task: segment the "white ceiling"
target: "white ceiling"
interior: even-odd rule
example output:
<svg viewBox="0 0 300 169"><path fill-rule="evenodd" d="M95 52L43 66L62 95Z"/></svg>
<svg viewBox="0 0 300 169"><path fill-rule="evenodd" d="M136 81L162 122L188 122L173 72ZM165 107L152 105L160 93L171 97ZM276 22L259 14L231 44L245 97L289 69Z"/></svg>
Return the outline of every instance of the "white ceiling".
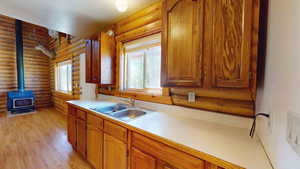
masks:
<svg viewBox="0 0 300 169"><path fill-rule="evenodd" d="M84 37L92 34L98 31L102 28L114 22L123 17L127 16L132 13L149 5L158 0L128 0L128 11L124 13L118 12L115 6L115 0L0 0L0 14L6 15L15 18L28 22L46 27L55 30L73 35L78 36Z"/></svg>

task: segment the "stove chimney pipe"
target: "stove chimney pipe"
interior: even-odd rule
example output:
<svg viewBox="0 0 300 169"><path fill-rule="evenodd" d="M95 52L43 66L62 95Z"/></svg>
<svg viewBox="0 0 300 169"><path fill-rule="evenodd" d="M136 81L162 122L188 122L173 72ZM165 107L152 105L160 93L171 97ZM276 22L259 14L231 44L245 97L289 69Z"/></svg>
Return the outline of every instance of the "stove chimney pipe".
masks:
<svg viewBox="0 0 300 169"><path fill-rule="evenodd" d="M25 90L24 73L24 67L23 50L23 43L22 26L22 21L18 20L16 20L15 23L16 42L16 54L17 70L18 88L19 91L23 92Z"/></svg>

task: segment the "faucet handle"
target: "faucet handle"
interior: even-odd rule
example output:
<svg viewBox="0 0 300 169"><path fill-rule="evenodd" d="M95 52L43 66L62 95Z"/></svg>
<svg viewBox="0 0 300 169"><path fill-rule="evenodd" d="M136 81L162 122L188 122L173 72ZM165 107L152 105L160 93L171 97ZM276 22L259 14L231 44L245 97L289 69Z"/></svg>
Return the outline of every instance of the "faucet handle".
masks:
<svg viewBox="0 0 300 169"><path fill-rule="evenodd" d="M130 97L127 99L121 99L122 102L124 102L129 105L133 107L135 106L135 99Z"/></svg>
<svg viewBox="0 0 300 169"><path fill-rule="evenodd" d="M129 102L133 102L133 104L136 100L135 99L130 97L129 100Z"/></svg>

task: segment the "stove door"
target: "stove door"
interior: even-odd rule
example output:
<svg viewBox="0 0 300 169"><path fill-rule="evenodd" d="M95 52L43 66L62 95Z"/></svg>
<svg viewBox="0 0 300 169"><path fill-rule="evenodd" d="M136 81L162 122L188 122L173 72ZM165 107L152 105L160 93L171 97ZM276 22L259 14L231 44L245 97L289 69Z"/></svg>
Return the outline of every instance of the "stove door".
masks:
<svg viewBox="0 0 300 169"><path fill-rule="evenodd" d="M33 98L20 98L16 99L13 99L13 108L20 108L24 107L33 106L34 102Z"/></svg>

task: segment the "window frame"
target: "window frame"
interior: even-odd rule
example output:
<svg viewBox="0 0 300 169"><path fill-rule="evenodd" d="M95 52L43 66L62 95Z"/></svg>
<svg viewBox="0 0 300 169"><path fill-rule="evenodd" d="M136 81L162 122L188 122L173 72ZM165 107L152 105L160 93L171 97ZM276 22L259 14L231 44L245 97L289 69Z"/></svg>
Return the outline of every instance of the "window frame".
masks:
<svg viewBox="0 0 300 169"><path fill-rule="evenodd" d="M145 85L146 81L146 77L144 76L143 77L143 89L135 88L127 88L128 84L128 78L127 80L128 74L127 69L128 63L127 64L128 59L126 53L126 49L125 44L130 43L136 41L146 41L148 37L150 39L158 38L155 36L160 36L160 41L152 44L145 45L144 47L138 47L131 49L127 50L131 52L145 49L145 50L150 48L160 46L162 49L161 42L161 36L162 36L160 32L159 32L154 34L141 37L128 41L122 43L121 49L121 53L119 61L120 63L120 70L119 74L120 82L120 86L119 90L120 92L129 93L134 93L138 94L149 95L162 96L163 94L163 87L157 88L146 88ZM147 68L146 67L145 61L147 56L146 57L145 51L143 56L144 64L144 68L143 66L144 75ZM161 69L160 71L160 76L161 74Z"/></svg>
<svg viewBox="0 0 300 169"><path fill-rule="evenodd" d="M60 93L69 95L73 95L73 63L72 59L68 59L66 60L60 61L55 63L55 91ZM70 90L64 91L66 90L60 90L58 86L59 86L58 80L59 76L59 75L58 71L60 66L64 66L62 65L71 65L71 73L70 77L67 77L68 80L70 78L71 87ZM66 81L69 82L69 80ZM66 85L69 86L69 84ZM68 73L68 70L67 71Z"/></svg>
<svg viewBox="0 0 300 169"><path fill-rule="evenodd" d="M98 83L97 89L97 93L101 94L117 96L118 97L129 98L133 98L137 100L139 100L157 103L164 104L169 104L169 105L173 104L173 102L170 96L170 88L162 87L162 92L161 94L147 93L124 91L120 90L122 89L121 83L120 83L122 75L120 69L122 65L121 64L121 59L123 55L123 47L124 43L141 38L152 35L160 33L162 33L161 25L156 24L146 29L147 30L141 29L135 29L133 30L116 36L116 58L115 62L116 66L116 85L112 88L105 88L101 87ZM162 48L164 48L163 44L164 44L162 40L161 45L162 43Z"/></svg>

